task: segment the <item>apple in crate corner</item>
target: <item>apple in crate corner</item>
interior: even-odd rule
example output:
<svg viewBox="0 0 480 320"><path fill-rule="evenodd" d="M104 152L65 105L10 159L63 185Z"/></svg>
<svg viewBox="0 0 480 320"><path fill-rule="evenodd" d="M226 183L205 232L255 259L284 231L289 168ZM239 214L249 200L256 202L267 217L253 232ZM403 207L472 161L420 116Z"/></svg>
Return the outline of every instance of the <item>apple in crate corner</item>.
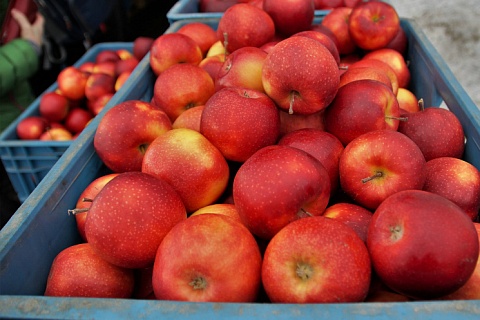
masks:
<svg viewBox="0 0 480 320"><path fill-rule="evenodd" d="M99 256L93 249L89 243L83 243L68 247L60 252L55 258L50 269L44 294L45 296L68 297L107 298L130 298L133 292L135 279L133 270L116 266L108 262Z"/></svg>
<svg viewBox="0 0 480 320"><path fill-rule="evenodd" d="M320 162L308 153L299 149L287 146L273 145L262 148L245 161L239 169L233 180L233 199L242 220L253 234L263 239L271 239L274 235L291 222L309 215L317 216L322 214L328 203L330 195L330 179L326 170Z"/></svg>
<svg viewBox="0 0 480 320"><path fill-rule="evenodd" d="M57 77L57 81L58 87L62 94L69 99L74 100L79 100L85 97L85 89L88 77L88 73L84 72L73 66L69 66L64 69L59 73Z"/></svg>
<svg viewBox="0 0 480 320"><path fill-rule="evenodd" d="M271 301L275 303L325 303L360 302L364 300L369 290L371 275L371 261L365 244L351 228L340 222L320 216L316 217L308 217L292 222L277 233L270 241L267 246L262 267L262 281L266 292Z"/></svg>
<svg viewBox="0 0 480 320"><path fill-rule="evenodd" d="M152 176L165 181L172 185L181 198L187 211L192 212L204 206L214 203L226 189L229 178L229 169L228 164L219 150L204 136L195 130L179 128L167 131L151 142L143 158L141 171Z"/></svg>
<svg viewBox="0 0 480 320"><path fill-rule="evenodd" d="M200 63L203 58L202 51L196 42L186 35L178 33L170 33L168 34L164 34L155 39L150 49L149 63L155 75L157 76L171 66L180 63L190 63L196 65Z"/></svg>
<svg viewBox="0 0 480 320"><path fill-rule="evenodd" d="M465 284L472 275L476 265L479 253L479 244L478 235L471 219L459 207L449 200L439 195L421 190L405 190L393 194L380 204L374 213L369 228L367 236L367 245L374 269L382 281L389 287L395 291L415 299L434 299L452 293Z"/></svg>
<svg viewBox="0 0 480 320"><path fill-rule="evenodd" d="M295 36L283 40L274 46L266 58L262 72L262 79L265 92L275 101L279 108L292 114L297 113L307 115L323 110L331 103L337 92L340 79L338 64L328 49L318 41L302 36Z"/></svg>
<svg viewBox="0 0 480 320"><path fill-rule="evenodd" d="M265 94L259 91L238 87L229 87L216 92L207 102L203 111L200 124L200 131L222 154L226 159L239 162L243 162L260 149L266 146L275 144L279 136L280 122L278 110L274 102Z"/></svg>
<svg viewBox="0 0 480 320"><path fill-rule="evenodd" d="M447 157L462 158L465 147L465 138L463 128L461 122L453 112L449 110L437 107L429 107L418 112L406 114L407 120L400 123L398 131L404 134L414 141L419 147L427 161L440 157Z"/></svg>
<svg viewBox="0 0 480 320"><path fill-rule="evenodd" d="M336 136L345 146L351 141L361 135L373 131L382 129L396 131L399 125L400 111L396 97L388 86L376 80L364 79L348 83L339 88L336 97L326 110L325 117L325 130Z"/></svg>
<svg viewBox="0 0 480 320"><path fill-rule="evenodd" d="M120 174L107 183L94 199L88 212L85 224L85 235L94 250L104 259L117 266L128 268L144 268L150 266L154 261L156 252L160 243L173 226L187 218L185 208L180 197L170 184L163 180L141 172L126 172Z"/></svg>
<svg viewBox="0 0 480 320"><path fill-rule="evenodd" d="M172 128L171 122L166 113L149 103L138 100L127 100L116 105L111 108L104 114L99 123L94 138L94 148L100 158L105 164L109 168L114 172L137 171L141 171L142 162L145 152L149 145L154 139L168 131Z"/></svg>
<svg viewBox="0 0 480 320"><path fill-rule="evenodd" d="M264 50L256 47L242 47L227 55L223 64L217 73L215 79L215 91L218 91L226 87L240 87L264 92L262 80L262 70L267 54Z"/></svg>
<svg viewBox="0 0 480 320"><path fill-rule="evenodd" d="M359 48L366 50L374 50L386 47L393 39L397 34L400 28L400 20L395 8L391 5L382 1L369 1L367 2L362 2L353 8L348 20L349 32L352 39Z"/></svg>
<svg viewBox="0 0 480 320"><path fill-rule="evenodd" d="M313 0L289 0L288 2L276 0L263 0L263 10L271 16L274 23L276 32L288 37L296 33L310 29L313 23L315 10Z"/></svg>
<svg viewBox="0 0 480 320"><path fill-rule="evenodd" d="M217 36L225 45L227 53L231 53L240 48L248 46L259 47L273 39L275 35L275 25L270 15L261 9L246 3L239 3L227 9L219 20L217 31Z"/></svg>
<svg viewBox="0 0 480 320"><path fill-rule="evenodd" d="M69 100L63 95L55 91L47 92L42 95L40 99L39 106L39 112L41 116L50 122L60 122L64 120L69 112L70 108Z"/></svg>
<svg viewBox="0 0 480 320"><path fill-rule="evenodd" d="M466 214L474 221L478 218L478 214L480 207L480 172L475 166L461 159L450 157L441 157L427 161L425 168L426 174L426 180L422 190L438 194L452 201L465 211Z"/></svg>
<svg viewBox="0 0 480 320"><path fill-rule="evenodd" d="M153 91L153 97L157 106L165 112L173 123L179 115L186 110L195 106L205 105L206 101L215 93L215 86L213 81L209 74L203 69L197 65L183 63L171 66L160 74L155 81Z"/></svg>
<svg viewBox="0 0 480 320"><path fill-rule="evenodd" d="M403 190L414 189L422 190L426 177L425 168L426 161L417 145L405 135L393 130L384 129L367 132L352 140L345 148L340 158L339 167L340 185L344 192L348 195L358 204L368 209L375 209L387 198L393 194Z"/></svg>
<svg viewBox="0 0 480 320"><path fill-rule="evenodd" d="M195 301L200 302L254 302L258 296L261 280L262 257L259 248L255 239L245 226L229 217L216 214L203 214L193 216L173 227L163 240L158 249L154 264L152 281L155 295L160 300Z"/></svg>
<svg viewBox="0 0 480 320"><path fill-rule="evenodd" d="M48 123L43 117L37 116L30 116L21 120L18 124L16 128L16 133L19 139L24 140L35 140L40 138L40 137L45 131L47 129Z"/></svg>
<svg viewBox="0 0 480 320"><path fill-rule="evenodd" d="M85 234L85 225L87 214L93 200L108 182L110 182L114 177L118 176L118 172L101 176L97 178L93 181L83 190L78 199L75 208L68 211L69 214L73 214L76 220L77 228L82 239L87 242Z"/></svg>

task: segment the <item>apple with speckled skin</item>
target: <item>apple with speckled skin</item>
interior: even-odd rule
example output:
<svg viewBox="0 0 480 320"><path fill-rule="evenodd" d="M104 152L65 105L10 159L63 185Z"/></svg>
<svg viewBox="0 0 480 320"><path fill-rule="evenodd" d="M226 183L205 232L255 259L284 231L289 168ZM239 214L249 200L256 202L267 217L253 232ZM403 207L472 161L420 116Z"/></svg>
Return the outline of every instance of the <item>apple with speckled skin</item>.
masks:
<svg viewBox="0 0 480 320"><path fill-rule="evenodd" d="M371 280L371 261L365 244L351 228L340 222L320 216L303 218L289 224L282 229L271 239L266 248L262 268L262 281L266 292L270 300L275 303L325 303L360 302L364 300L368 293Z"/></svg>
<svg viewBox="0 0 480 320"><path fill-rule="evenodd" d="M301 36L294 36L281 41L274 46L265 60L262 72L262 79L265 92L275 101L279 108L292 114L297 113L307 115L323 110L331 103L337 92L340 79L338 64L328 49L317 40Z"/></svg>
<svg viewBox="0 0 480 320"><path fill-rule="evenodd" d="M473 273L479 256L479 240L474 224L462 209L449 200L439 195L421 190L404 190L396 193L385 199L375 211L369 226L367 237L367 245L374 269L383 283L395 291L415 299L431 299L440 297L454 292L466 283Z"/></svg>
<svg viewBox="0 0 480 320"><path fill-rule="evenodd" d="M372 212L363 207L353 203L339 202L327 207L323 214L324 217L330 218L341 222L353 229L361 239L365 242L367 237L368 227L372 217Z"/></svg>
<svg viewBox="0 0 480 320"><path fill-rule="evenodd" d="M423 102L421 102L411 90L404 88L398 88L398 91L396 96L402 114L405 113L411 113L420 111L422 108L421 106Z"/></svg>
<svg viewBox="0 0 480 320"><path fill-rule="evenodd" d="M172 128L186 128L194 130L200 132L200 127L201 119L205 105L200 106L195 106L186 110L180 114L172 124Z"/></svg>
<svg viewBox="0 0 480 320"><path fill-rule="evenodd" d="M398 80L397 76L394 70L386 63L379 60L373 59L361 59L354 62L348 66L348 70L358 67L369 67L377 69L383 71L387 75L390 80L393 93L397 95L399 87Z"/></svg>
<svg viewBox="0 0 480 320"><path fill-rule="evenodd" d="M480 208L480 172L476 167L464 160L452 157L441 157L427 161L425 168L426 174L426 179L423 190L438 194L452 201L465 211L466 214L474 221L477 219Z"/></svg>
<svg viewBox="0 0 480 320"><path fill-rule="evenodd" d="M288 224L303 217L321 215L327 206L330 196L330 178L324 166L316 159L306 152L296 148L282 145L273 145L262 148L245 161L239 169L233 180L233 200L243 222L253 234L263 239L270 239Z"/></svg>
<svg viewBox="0 0 480 320"><path fill-rule="evenodd" d="M98 298L130 298L133 292L134 284L134 271L130 269L116 266L106 261L97 254L89 243L83 243L68 247L58 253L52 263L47 280L44 296L57 297L75 297Z"/></svg>
<svg viewBox="0 0 480 320"><path fill-rule="evenodd" d="M214 82L208 73L198 65L188 64L177 64L172 66L163 72L156 78L153 90L154 99L156 105L165 112L173 123L182 112L195 106L205 105L206 101L215 93L215 86Z"/></svg>
<svg viewBox="0 0 480 320"><path fill-rule="evenodd" d="M109 168L114 172L141 171L143 157L148 146L154 139L172 129L172 125L170 120L165 112L147 102L136 100L127 100L114 106L107 111L99 122L97 130L94 137L94 148L100 158L105 164Z"/></svg>
<svg viewBox="0 0 480 320"><path fill-rule="evenodd" d="M374 50L367 53L365 55L362 59L372 59L379 60L383 62L388 64L395 72L397 76L398 82L399 87L408 88L409 82L410 84L411 74L407 62L401 53L393 49L389 48L382 48L380 49Z"/></svg>
<svg viewBox="0 0 480 320"><path fill-rule="evenodd" d="M281 34L286 37L288 37L298 32L309 30L313 22L315 9L313 0L289 0L288 2L275 0L264 0L263 5L263 10L271 16L274 23L276 32Z"/></svg>
<svg viewBox="0 0 480 320"><path fill-rule="evenodd" d="M313 30L305 30L307 31L302 31L294 34L291 36L304 36L318 41L324 45L331 53L338 65L340 62L340 57L337 46L330 36L329 36L325 33Z"/></svg>
<svg viewBox="0 0 480 320"><path fill-rule="evenodd" d="M226 189L229 178L229 166L222 154L205 136L194 130L183 128L170 130L157 138L151 143L145 153L141 171L168 182L179 194L188 212L190 213L215 202Z"/></svg>
<svg viewBox="0 0 480 320"><path fill-rule="evenodd" d="M39 112L41 116L50 122L58 122L63 121L66 117L70 109L70 104L68 99L63 95L55 91L47 92L41 95L39 103Z"/></svg>
<svg viewBox="0 0 480 320"><path fill-rule="evenodd" d="M378 81L369 79L363 79L350 82L340 87L336 96L325 112L325 130L336 136L345 146L351 141L362 134L375 130L386 129L396 131L399 125L400 120L400 111L396 97L388 86Z"/></svg>
<svg viewBox="0 0 480 320"><path fill-rule="evenodd" d="M144 268L153 264L158 246L173 226L187 218L185 207L179 195L168 182L145 173L139 172L126 172L120 174L107 183L93 200L88 212L85 227L85 235L94 250L104 259L115 265L127 268Z"/></svg>
<svg viewBox="0 0 480 320"><path fill-rule="evenodd" d="M219 214L227 216L241 223L243 223L242 222L239 215L237 210L234 204L230 203L217 203L209 205L208 205L197 210L190 215L190 217L193 216L203 214Z"/></svg>
<svg viewBox="0 0 480 320"><path fill-rule="evenodd" d="M40 138L40 137L45 131L47 129L48 123L43 117L37 116L30 116L21 120L18 124L16 128L16 132L19 139L26 140L35 140Z"/></svg>
<svg viewBox="0 0 480 320"><path fill-rule="evenodd" d="M158 249L153 269L152 283L156 298L162 300L194 301L199 302L253 302L257 299L261 283L261 277L262 259L260 250L254 237L245 226L231 218L220 214L200 214L189 218L175 226L165 237Z"/></svg>
<svg viewBox="0 0 480 320"><path fill-rule="evenodd" d="M336 38L338 43L337 47L340 55L347 55L352 53L358 48L350 35L349 31L348 22L349 17L352 11L352 8L346 7L340 7L338 8L333 8L330 12L326 14L321 23L324 26L330 30L334 34Z"/></svg>
<svg viewBox="0 0 480 320"><path fill-rule="evenodd" d="M378 81L382 83L388 87L393 92L391 80L385 72L379 69L372 67L362 67L350 68L350 67L340 76L340 81L339 88L349 83L354 81L368 79Z"/></svg>
<svg viewBox="0 0 480 320"><path fill-rule="evenodd" d="M215 30L209 25L205 23L201 22L192 21L181 26L177 31L177 33L185 34L194 40L199 46L202 52L203 57L205 57L208 51L213 44L218 41L216 30Z"/></svg>
<svg viewBox="0 0 480 320"><path fill-rule="evenodd" d="M59 73L57 77L57 81L58 87L62 94L69 99L74 100L79 100L85 97L85 89L87 81L89 74L73 66L69 66L64 69Z"/></svg>
<svg viewBox="0 0 480 320"><path fill-rule="evenodd" d="M416 143L422 151L427 161L440 157L449 157L462 158L465 147L465 139L463 127L460 121L452 111L443 108L435 107L428 107L418 112L405 114L406 121L401 121L397 130L406 135Z"/></svg>
<svg viewBox="0 0 480 320"><path fill-rule="evenodd" d="M344 147L338 138L327 132L313 128L306 128L293 131L285 135L279 140L277 144L284 145L297 148L310 154L322 163L329 174L332 192L336 191L339 185L339 171L338 166L340 157L344 149Z"/></svg>
<svg viewBox="0 0 480 320"><path fill-rule="evenodd" d="M424 169L426 161L421 151L415 143L405 135L393 130L384 129L367 132L354 139L346 146L340 158L339 167L340 185L344 192L348 195L358 204L372 210L376 209L385 199L393 194L403 190L414 189L421 190L426 178Z"/></svg>
<svg viewBox="0 0 480 320"><path fill-rule="evenodd" d="M265 94L259 91L238 87L228 87L216 92L206 103L202 114L200 125L200 131L223 155L227 159L232 161L243 162L247 160L250 156L260 149L266 146L275 144L278 138L280 130L280 122L278 110L274 102Z"/></svg>

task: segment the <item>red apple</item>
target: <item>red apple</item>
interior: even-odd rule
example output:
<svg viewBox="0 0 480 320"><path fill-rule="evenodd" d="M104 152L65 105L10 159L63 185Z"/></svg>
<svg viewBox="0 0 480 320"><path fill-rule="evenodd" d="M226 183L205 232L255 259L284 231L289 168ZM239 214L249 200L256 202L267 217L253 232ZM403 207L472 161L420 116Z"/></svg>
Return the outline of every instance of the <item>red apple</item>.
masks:
<svg viewBox="0 0 480 320"><path fill-rule="evenodd" d="M274 102L265 94L259 91L247 89L240 87L231 87L222 89L214 94L206 103L202 114L200 126L200 132L216 147L217 147L226 159L239 162L244 162L253 154L260 149L266 146L275 144L279 136L280 122L278 110Z"/></svg>
<svg viewBox="0 0 480 320"><path fill-rule="evenodd" d="M93 101L87 101L87 107L94 116L98 115L103 109L110 100L113 97L114 93L107 93L103 95L102 95L95 100Z"/></svg>
<svg viewBox="0 0 480 320"><path fill-rule="evenodd" d="M179 115L172 124L172 128L185 128L194 130L200 133L200 126L202 114L205 106L204 105L200 106L195 106L186 110Z"/></svg>
<svg viewBox="0 0 480 320"><path fill-rule="evenodd" d="M263 10L270 15L274 22L276 32L288 37L296 33L310 29L314 18L314 9L315 11L313 0L290 0L287 2L275 0L264 0L263 5Z"/></svg>
<svg viewBox="0 0 480 320"><path fill-rule="evenodd" d="M227 53L224 46L223 42L220 40L219 40L213 44L208 51L206 55L206 57L214 56L219 55L223 55L225 58L225 56Z"/></svg>
<svg viewBox="0 0 480 320"><path fill-rule="evenodd" d="M214 203L222 194L226 188L229 178L229 168L225 159L219 150L204 136L195 130L180 128L166 132L154 140L145 152L142 165L142 172L149 174L172 185L183 201L188 212L193 212L204 206Z"/></svg>
<svg viewBox="0 0 480 320"><path fill-rule="evenodd" d="M337 46L330 36L329 36L325 33L323 33L318 31L310 30L305 30L307 31L302 31L297 33L291 36L304 36L318 41L326 47L330 52L334 58L338 65L340 62L340 57Z"/></svg>
<svg viewBox="0 0 480 320"><path fill-rule="evenodd" d="M407 48L408 44L408 39L406 34L405 31L401 25L397 33L393 39L386 45L386 49L387 48L393 49L399 52L400 54L405 55L406 53Z"/></svg>
<svg viewBox="0 0 480 320"><path fill-rule="evenodd" d="M478 214L480 209L480 173L478 169L471 164L461 159L450 157L441 157L427 161L425 168L426 174L426 180L422 190L438 194L452 201L465 211L466 214L474 221L478 218Z"/></svg>
<svg viewBox="0 0 480 320"><path fill-rule="evenodd" d="M85 87L85 95L88 100L95 100L104 94L115 93L115 84L116 78L112 75L107 74L103 73L92 73L88 78Z"/></svg>
<svg viewBox="0 0 480 320"><path fill-rule="evenodd" d="M346 84L340 88L334 100L326 110L325 117L325 129L336 136L345 146L354 139L364 133L380 129L397 130L400 121L399 120L400 113L397 100L391 89L384 84L375 80L364 79L351 82Z"/></svg>
<svg viewBox="0 0 480 320"><path fill-rule="evenodd" d="M371 275L371 264L368 252L364 243L353 230L342 223L320 216L318 217L308 217L292 222L277 233L270 241L267 246L262 267L262 282L269 299L275 303L295 303L360 302L364 300L368 293Z"/></svg>
<svg viewBox="0 0 480 320"><path fill-rule="evenodd" d="M118 61L102 61L104 62L99 62L94 65L93 68L92 72L93 74L98 73L100 73L115 77L117 74L115 69Z"/></svg>
<svg viewBox="0 0 480 320"><path fill-rule="evenodd" d="M322 216L339 221L343 223L354 230L361 239L366 242L368 228L372 217L372 212L371 212L363 207L353 203L339 202L327 207Z"/></svg>
<svg viewBox="0 0 480 320"><path fill-rule="evenodd" d="M353 199L356 203L369 209L375 209L389 196L399 191L411 189L422 189L426 176L424 169L425 165L425 160L418 146L406 136L396 131L386 129L367 132L354 139L346 146L340 158L339 167L340 183L343 191Z"/></svg>
<svg viewBox="0 0 480 320"><path fill-rule="evenodd" d="M165 113L147 102L136 100L127 100L116 105L111 108L104 114L99 123L94 138L94 147L98 155L109 169L115 172L136 171L141 171L141 167L144 154L149 145L153 140L171 129L171 122Z"/></svg>
<svg viewBox="0 0 480 320"><path fill-rule="evenodd" d="M139 61L143 59L147 54L149 52L152 45L155 39L150 37L142 36L135 38L133 42L133 54L137 59Z"/></svg>
<svg viewBox="0 0 480 320"><path fill-rule="evenodd" d="M201 22L192 21L183 25L179 28L178 27L177 33L181 33L186 35L193 39L199 46L202 52L203 57L205 57L208 51L213 44L218 41L217 32L211 26L205 23Z"/></svg>
<svg viewBox="0 0 480 320"><path fill-rule="evenodd" d="M99 52L95 58L95 63L102 63L106 61L111 61L115 62L121 59L117 52L114 50L107 49Z"/></svg>
<svg viewBox="0 0 480 320"><path fill-rule="evenodd" d="M199 8L199 12L223 12L225 11L232 6L238 3L240 1L236 0L199 0L198 2Z"/></svg>
<svg viewBox="0 0 480 320"><path fill-rule="evenodd" d="M115 265L127 268L144 268L153 264L158 246L169 231L178 223L186 219L186 211L181 199L172 186L163 180L141 172L126 172L120 174L107 183L94 199L88 212L85 227L85 234L89 244L104 259Z"/></svg>
<svg viewBox="0 0 480 320"><path fill-rule="evenodd" d="M340 157L344 149L344 147L338 138L327 132L318 129L310 128L306 128L290 132L282 137L278 142L279 145L285 145L297 148L310 154L322 163L329 175L332 193L337 190L339 183L339 171L338 166Z"/></svg>
<svg viewBox="0 0 480 320"><path fill-rule="evenodd" d="M88 73L84 72L73 66L69 66L64 69L59 73L57 77L57 81L58 87L62 94L69 99L74 100L79 100L85 97L85 88L88 77Z"/></svg>
<svg viewBox="0 0 480 320"><path fill-rule="evenodd" d="M106 261L95 252L89 243L83 243L68 247L61 251L55 258L50 269L44 294L45 296L68 297L107 298L130 298L133 292L134 284L134 274L133 270L116 266Z"/></svg>
<svg viewBox="0 0 480 320"><path fill-rule="evenodd" d="M70 131L73 134L80 133L94 117L92 113L88 110L81 108L75 108L70 110L65 120L65 125L66 129Z"/></svg>
<svg viewBox="0 0 480 320"><path fill-rule="evenodd" d="M93 73L93 69L95 65L95 62L93 61L87 61L83 63L77 68L81 71L87 74Z"/></svg>
<svg viewBox="0 0 480 320"><path fill-rule="evenodd" d="M281 109L289 112L307 115L323 110L329 105L337 93L339 82L339 74L338 65L331 53L326 47L317 41L306 37L298 36L288 38L278 43L267 56L262 72L262 80L265 91L276 103Z"/></svg>
<svg viewBox="0 0 480 320"><path fill-rule="evenodd" d="M398 91L396 96L399 104L399 107L401 111L401 113L410 113L417 112L421 110L419 100L413 92L408 89L404 88L398 88Z"/></svg>
<svg viewBox="0 0 480 320"><path fill-rule="evenodd" d="M241 219L236 208L234 204L230 203L218 203L214 204L208 205L197 210L190 215L190 217L192 216L204 214L218 214L227 216L235 220L240 223L242 223Z"/></svg>
<svg viewBox="0 0 480 320"><path fill-rule="evenodd" d="M476 265L475 269L472 275L464 285L454 292L440 298L440 299L445 300L480 300L480 258L479 258ZM474 223L478 236L480 243L480 223Z"/></svg>
<svg viewBox="0 0 480 320"><path fill-rule="evenodd" d="M242 47L227 55L223 64L217 73L215 79L215 90L218 91L223 88L230 87L240 87L264 92L262 80L262 70L267 54L264 50L256 47Z"/></svg>
<svg viewBox="0 0 480 320"><path fill-rule="evenodd" d="M457 205L443 197L429 192L418 190L406 190L395 193L382 202L373 215L369 228L367 238L367 245L374 269L382 281L389 287L395 291L415 299L430 299L443 296L452 293L466 283L474 271L479 253L479 243L478 236L472 221Z"/></svg>
<svg viewBox="0 0 480 320"><path fill-rule="evenodd" d="M262 148L250 157L238 170L233 182L233 197L235 205L243 222L253 234L263 239L270 239L289 223L303 217L311 215L316 216L321 215L326 207L330 196L330 179L328 173L321 163L312 156L302 150L288 146L274 145Z"/></svg>
<svg viewBox="0 0 480 320"><path fill-rule="evenodd" d="M400 28L400 19L394 7L388 3L381 1L369 1L367 2L362 2L353 8L348 20L349 32L352 39L357 46L365 50L375 50L386 47L394 38L397 34Z"/></svg>
<svg viewBox="0 0 480 320"><path fill-rule="evenodd" d="M402 54L397 51L393 49L387 48L382 48L370 52L365 55L362 59L372 59L379 60L388 64L395 72L397 76L399 87L407 88L410 82L411 75L406 61Z"/></svg>
<svg viewBox="0 0 480 320"><path fill-rule="evenodd" d="M65 119L69 111L70 106L67 98L61 94L54 91L50 92L47 92L42 95L40 99L39 106L39 112L41 116L50 122L59 122Z"/></svg>
<svg viewBox="0 0 480 320"><path fill-rule="evenodd" d="M120 58L122 60L126 60L131 58L134 57L133 53L129 50L125 48L121 48L116 50L115 51Z"/></svg>
<svg viewBox="0 0 480 320"><path fill-rule="evenodd" d="M371 59L361 59L352 63L348 66L348 69L352 69L358 67L369 67L381 70L386 73L390 80L393 93L397 95L399 87L398 79L394 70L386 63L379 60Z"/></svg>
<svg viewBox="0 0 480 320"><path fill-rule="evenodd" d="M45 132L48 122L43 117L37 116L28 116L19 122L16 128L16 133L19 139L26 140L34 140L39 139L41 135Z"/></svg>
<svg viewBox="0 0 480 320"><path fill-rule="evenodd" d="M115 81L114 87L114 91L117 92L123 86L130 76L132 72L133 71L126 71L119 74ZM101 96L96 99L102 98L101 97ZM108 93L104 95L101 95L104 96L108 94Z"/></svg>
<svg viewBox="0 0 480 320"><path fill-rule="evenodd" d="M153 92L156 105L164 111L169 117L172 122L184 111L195 106L204 105L213 94L215 90L215 85L209 74L199 66L191 64L177 64L167 69L158 76L155 82Z"/></svg>
<svg viewBox="0 0 480 320"><path fill-rule="evenodd" d="M209 56L205 57L199 64L199 66L208 72L208 73L214 82L219 71L222 67L225 60L225 55L223 54L216 54L218 55Z"/></svg>
<svg viewBox="0 0 480 320"><path fill-rule="evenodd" d="M281 110L279 111L280 119L280 137L290 132L301 129L309 128L318 129L324 131L324 119L325 109L308 115L297 114L299 113L289 114L288 112Z"/></svg>
<svg viewBox="0 0 480 320"><path fill-rule="evenodd" d="M463 128L461 123L454 113L446 109L434 107L429 107L421 111L413 113L406 114L407 120L400 123L398 131L404 134L414 141L420 148L427 161L440 157L449 157L462 158L465 147L465 138Z"/></svg>
<svg viewBox="0 0 480 320"><path fill-rule="evenodd" d="M223 42L228 53L231 53L240 48L246 46L259 47L268 42L275 36L275 25L270 15L260 8L244 3L240 3L232 6L225 11L219 21L217 31L217 38Z"/></svg>
<svg viewBox="0 0 480 320"><path fill-rule="evenodd" d="M318 23L313 22L315 23L311 25L311 30L319 32L327 36L332 40L334 44L337 49L337 53L338 51L339 43L337 38L333 32L328 28L320 22Z"/></svg>
<svg viewBox="0 0 480 320"><path fill-rule="evenodd" d="M374 80L382 83L389 88L393 92L391 80L388 76L384 71L377 68L371 67L357 67L353 68L349 68L341 75L339 87L341 87L348 83L359 80L366 80L364 79Z"/></svg>
<svg viewBox="0 0 480 320"><path fill-rule="evenodd" d="M338 50L341 55L345 55L353 53L357 48L357 47L349 33L348 20L353 8L345 7L338 7L340 8L335 8L325 15L321 23L322 25L326 27L334 34L337 39L338 43Z"/></svg>
<svg viewBox="0 0 480 320"><path fill-rule="evenodd" d="M125 72L132 72L137 66L139 62L139 61L136 57L132 56L132 57L126 59L122 59L116 62L115 67L115 76L119 77L118 76Z"/></svg>
<svg viewBox="0 0 480 320"><path fill-rule="evenodd" d="M87 214L87 212L90 207L93 200L108 182L118 175L118 173L113 173L101 176L97 178L88 185L82 192L78 198L75 209L69 210L69 214L74 214L76 220L77 228L82 239L86 242L87 240L85 234L85 225Z"/></svg>
<svg viewBox="0 0 480 320"><path fill-rule="evenodd" d="M154 265L152 281L156 299L165 300L215 302L254 302L258 296L261 280L262 259L259 248L255 239L245 226L231 218L217 214L203 214L190 217L175 226L165 237L158 249Z"/></svg>
<svg viewBox="0 0 480 320"><path fill-rule="evenodd" d="M174 64L187 63L198 65L203 58L202 51L196 42L186 35L178 33L167 33L156 38L151 47L149 59L150 65L155 75L158 75Z"/></svg>
<svg viewBox="0 0 480 320"><path fill-rule="evenodd" d="M56 128L50 128L43 132L39 138L39 140L46 141L66 141L73 140L73 135L70 131L65 128L61 128L60 127Z"/></svg>
<svg viewBox="0 0 480 320"><path fill-rule="evenodd" d="M315 10L322 10L331 9L344 6L344 1L342 0L314 0L314 4Z"/></svg>

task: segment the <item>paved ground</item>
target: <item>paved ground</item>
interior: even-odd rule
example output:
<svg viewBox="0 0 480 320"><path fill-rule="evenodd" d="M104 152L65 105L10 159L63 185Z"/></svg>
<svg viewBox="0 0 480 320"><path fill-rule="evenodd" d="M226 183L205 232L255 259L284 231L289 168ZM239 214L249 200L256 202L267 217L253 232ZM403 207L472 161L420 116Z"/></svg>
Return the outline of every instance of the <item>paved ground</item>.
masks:
<svg viewBox="0 0 480 320"><path fill-rule="evenodd" d="M389 0L389 3L393 5L401 17L414 19L416 23L420 26L429 39L444 59L458 80L478 107L480 108L480 0L459 0L455 1L447 0Z"/></svg>

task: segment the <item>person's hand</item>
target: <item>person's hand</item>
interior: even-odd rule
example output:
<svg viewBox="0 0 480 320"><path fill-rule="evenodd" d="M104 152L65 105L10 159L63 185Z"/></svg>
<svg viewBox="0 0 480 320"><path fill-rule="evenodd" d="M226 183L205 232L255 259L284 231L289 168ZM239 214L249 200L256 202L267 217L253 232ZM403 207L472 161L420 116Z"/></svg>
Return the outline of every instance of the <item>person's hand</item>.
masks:
<svg viewBox="0 0 480 320"><path fill-rule="evenodd" d="M35 21L31 24L25 15L20 11L16 9L12 9L11 12L12 16L19 25L21 31L20 35L22 39L28 40L32 42L39 47L41 47L43 40L44 26L45 20L43 16L37 12Z"/></svg>

